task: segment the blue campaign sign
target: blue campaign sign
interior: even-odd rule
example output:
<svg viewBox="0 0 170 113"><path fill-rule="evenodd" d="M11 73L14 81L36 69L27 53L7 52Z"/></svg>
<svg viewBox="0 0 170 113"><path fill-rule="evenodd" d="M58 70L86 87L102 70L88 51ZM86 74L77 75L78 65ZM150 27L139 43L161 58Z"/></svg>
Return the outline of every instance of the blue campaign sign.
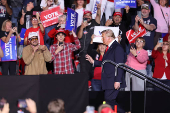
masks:
<svg viewBox="0 0 170 113"><path fill-rule="evenodd" d="M126 4L127 5L132 8L136 8L136 0L116 0L114 1L115 5L115 9L121 8L125 8Z"/></svg>
<svg viewBox="0 0 170 113"><path fill-rule="evenodd" d="M77 28L78 17L78 13L73 10L69 8L67 8L67 14L66 25L65 29L71 31L72 31L73 28L74 32L76 32Z"/></svg>
<svg viewBox="0 0 170 113"><path fill-rule="evenodd" d="M16 61L17 60L17 56L16 41L16 37L14 36L12 37L11 37L8 43L2 42L4 41L0 40L1 47L3 51L4 55L5 56L1 58L1 61Z"/></svg>
<svg viewBox="0 0 170 113"><path fill-rule="evenodd" d="M24 38L26 30L27 29L22 28L21 31L20 36L21 38L21 42L19 42L20 45L24 45Z"/></svg>

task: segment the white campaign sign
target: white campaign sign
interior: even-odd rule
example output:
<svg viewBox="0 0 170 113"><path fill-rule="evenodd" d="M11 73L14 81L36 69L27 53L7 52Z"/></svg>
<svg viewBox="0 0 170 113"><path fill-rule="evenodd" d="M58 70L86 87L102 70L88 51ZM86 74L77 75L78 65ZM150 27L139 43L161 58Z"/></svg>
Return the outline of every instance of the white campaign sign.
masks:
<svg viewBox="0 0 170 113"><path fill-rule="evenodd" d="M101 37L102 34L100 33L104 30L111 29L114 33L115 37L118 37L119 33L119 27L113 27L99 26L95 26L94 29L94 35L96 35L96 36L93 40L93 42L99 43L103 43L102 39L102 35ZM118 41L118 38L115 39Z"/></svg>
<svg viewBox="0 0 170 113"><path fill-rule="evenodd" d="M92 18L95 19L97 12L97 4L100 3L101 3L101 19L103 15L104 10L105 12L105 8L107 1L108 0L94 0L93 3L92 8L92 12L91 10L92 14ZM90 9L91 9L91 8L90 7ZM88 9L87 8L87 10L88 10Z"/></svg>

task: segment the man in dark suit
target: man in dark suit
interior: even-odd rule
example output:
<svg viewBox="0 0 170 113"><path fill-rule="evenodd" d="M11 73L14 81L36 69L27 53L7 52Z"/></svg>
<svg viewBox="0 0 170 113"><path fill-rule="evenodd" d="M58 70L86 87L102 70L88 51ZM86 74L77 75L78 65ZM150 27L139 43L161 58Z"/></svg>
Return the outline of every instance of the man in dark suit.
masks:
<svg viewBox="0 0 170 113"><path fill-rule="evenodd" d="M119 90L120 88L124 88L126 85L125 86L124 71L122 69L118 68L118 74L119 75L115 76L115 66L109 63L106 63L104 66L104 72L102 74L102 79L101 77L102 84L102 88L105 92L105 99L106 103L111 105L114 110L114 105L117 105L116 100L117 94L118 96ZM115 38L114 34L112 30L109 29L102 32L103 41L103 44L107 45L109 47L108 50L106 49L107 50L103 57L103 61L105 60L110 60L117 63L124 63L125 61L125 55L124 51L122 47L115 39ZM101 66L102 62L102 61L97 61L92 59L91 56L87 55L86 56L86 60L87 60L96 67L97 67ZM124 113L124 110L120 108L119 104L118 106L118 113Z"/></svg>

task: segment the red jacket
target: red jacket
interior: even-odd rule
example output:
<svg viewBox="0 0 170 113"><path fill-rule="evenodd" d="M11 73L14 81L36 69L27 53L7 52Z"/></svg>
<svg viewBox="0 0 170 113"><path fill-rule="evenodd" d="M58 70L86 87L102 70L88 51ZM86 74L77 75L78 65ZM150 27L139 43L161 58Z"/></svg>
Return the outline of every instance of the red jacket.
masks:
<svg viewBox="0 0 170 113"><path fill-rule="evenodd" d="M75 42L74 41L73 36L71 35L69 35L69 31L67 29L66 32L66 36L64 42L69 43ZM57 40L55 36L56 34L56 29L54 27L48 34L48 35L50 38L54 38L54 43L52 44L56 44L57 42Z"/></svg>
<svg viewBox="0 0 170 113"><path fill-rule="evenodd" d="M168 61L167 60L168 65L169 66L165 67L165 59L163 57L163 53L161 53L158 51L153 50L152 52L152 56L155 60L155 66L153 76L153 78L159 78L159 79L163 77L164 71L166 75L166 77L169 81L170 79L170 53L167 53Z"/></svg>

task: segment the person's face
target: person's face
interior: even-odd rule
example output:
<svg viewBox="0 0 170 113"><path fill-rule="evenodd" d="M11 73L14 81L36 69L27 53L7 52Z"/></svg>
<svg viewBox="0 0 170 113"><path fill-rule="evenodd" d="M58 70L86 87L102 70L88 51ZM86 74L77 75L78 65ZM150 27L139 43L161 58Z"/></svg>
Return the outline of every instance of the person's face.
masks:
<svg viewBox="0 0 170 113"><path fill-rule="evenodd" d="M142 0L137 0L138 7L139 6L140 6L145 2Z"/></svg>
<svg viewBox="0 0 170 113"><path fill-rule="evenodd" d="M102 34L102 38L103 44L108 45L109 45L109 37L107 37L105 32L103 33Z"/></svg>
<svg viewBox="0 0 170 113"><path fill-rule="evenodd" d="M141 9L142 17L144 17L144 18L149 16L150 10L145 9Z"/></svg>
<svg viewBox="0 0 170 113"><path fill-rule="evenodd" d="M169 42L163 42L162 50L164 51L168 51L169 47Z"/></svg>
<svg viewBox="0 0 170 113"><path fill-rule="evenodd" d="M78 7L79 6L83 6L84 4L84 0L77 0Z"/></svg>
<svg viewBox="0 0 170 113"><path fill-rule="evenodd" d="M100 52L105 52L106 48L107 48L106 45L102 44L100 44L99 43L98 48Z"/></svg>
<svg viewBox="0 0 170 113"><path fill-rule="evenodd" d="M120 24L120 23L122 19L119 15L115 15L117 16L113 16L113 20L115 24Z"/></svg>
<svg viewBox="0 0 170 113"><path fill-rule="evenodd" d="M84 18L87 18L87 22L90 22L92 19L92 15L89 13L88 13L84 15Z"/></svg>
<svg viewBox="0 0 170 113"><path fill-rule="evenodd" d="M38 44L38 37L34 36L30 39L30 44L34 46L37 46Z"/></svg>
<svg viewBox="0 0 170 113"><path fill-rule="evenodd" d="M144 45L144 41L140 39L137 39L135 43L137 48L143 48Z"/></svg>
<svg viewBox="0 0 170 113"><path fill-rule="evenodd" d="M34 6L33 2L29 2L27 5L27 7L32 8L34 8Z"/></svg>
<svg viewBox="0 0 170 113"><path fill-rule="evenodd" d="M32 20L32 25L38 25L38 21L37 18L33 17Z"/></svg>
<svg viewBox="0 0 170 113"><path fill-rule="evenodd" d="M11 30L12 26L11 22L6 22L6 30L7 32Z"/></svg>
<svg viewBox="0 0 170 113"><path fill-rule="evenodd" d="M61 24L65 24L66 22L67 21L63 18L60 18L59 22L60 26Z"/></svg>
<svg viewBox="0 0 170 113"><path fill-rule="evenodd" d="M50 6L55 2L52 0L47 0L47 6L51 7Z"/></svg>
<svg viewBox="0 0 170 113"><path fill-rule="evenodd" d="M160 0L160 5L164 7L167 2L167 0Z"/></svg>
<svg viewBox="0 0 170 113"><path fill-rule="evenodd" d="M62 33L57 34L57 37L56 37L59 42L63 42L65 38L65 35Z"/></svg>

